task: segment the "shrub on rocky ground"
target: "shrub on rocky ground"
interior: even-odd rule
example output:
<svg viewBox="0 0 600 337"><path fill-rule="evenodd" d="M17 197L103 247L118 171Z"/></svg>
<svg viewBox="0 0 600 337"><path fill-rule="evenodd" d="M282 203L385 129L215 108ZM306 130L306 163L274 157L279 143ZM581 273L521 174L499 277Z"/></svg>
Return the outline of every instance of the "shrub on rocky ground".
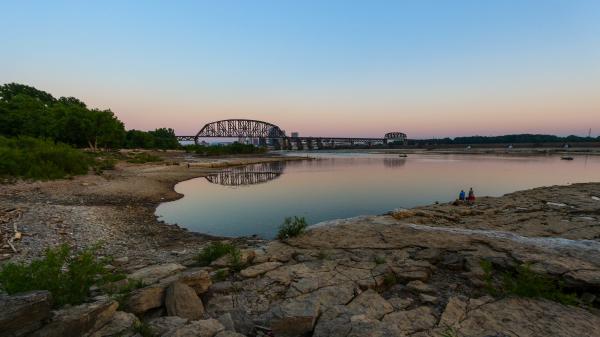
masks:
<svg viewBox="0 0 600 337"><path fill-rule="evenodd" d="M86 174L93 161L81 151L73 148L68 145L30 137L8 138L0 136L0 177L14 177L40 180L59 179L75 175Z"/></svg>
<svg viewBox="0 0 600 337"><path fill-rule="evenodd" d="M500 272L494 268L493 264L489 261L483 260L480 265L484 271L484 276L485 288L490 294L494 296L513 295L521 297L536 298L543 298L561 303L567 305L576 305L579 301L576 293L567 293L564 289L562 282L549 277L545 275L538 274L532 271L529 265L521 265L514 269Z"/></svg>
<svg viewBox="0 0 600 337"><path fill-rule="evenodd" d="M232 256L232 261L234 256L239 256L239 251L236 247L229 243L217 242L211 242L208 246L204 247L197 257L198 262L202 266L208 266L214 261L226 255L231 254Z"/></svg>
<svg viewBox="0 0 600 337"><path fill-rule="evenodd" d="M6 263L0 270L0 289L10 294L35 290L47 290L51 292L55 305L60 306L66 304L79 304L85 301L88 296L90 287L95 284L115 281L120 275L116 277L105 269L106 260L96 258L95 249L89 249L73 254L69 246L65 244L55 248L48 249L45 253L43 258L28 263Z"/></svg>
<svg viewBox="0 0 600 337"><path fill-rule="evenodd" d="M298 236L305 232L306 228L308 226L304 217L300 217L294 216L293 218L289 217L285 218L284 223L280 226L277 238L280 240L284 240L289 238Z"/></svg>

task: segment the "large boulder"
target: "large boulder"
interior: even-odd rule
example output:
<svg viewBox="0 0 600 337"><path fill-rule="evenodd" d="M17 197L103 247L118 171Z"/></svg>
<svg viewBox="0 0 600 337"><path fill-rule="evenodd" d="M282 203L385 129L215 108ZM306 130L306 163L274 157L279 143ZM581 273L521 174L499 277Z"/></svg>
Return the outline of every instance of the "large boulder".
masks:
<svg viewBox="0 0 600 337"><path fill-rule="evenodd" d="M179 281L189 286L195 290L196 294L200 295L206 292L210 288L212 284L212 280L209 273L206 269L194 269L190 270L186 270L180 274Z"/></svg>
<svg viewBox="0 0 600 337"><path fill-rule="evenodd" d="M0 335L15 336L23 336L41 327L43 321L50 317L52 303L51 294L47 291L33 291L10 296L0 294Z"/></svg>
<svg viewBox="0 0 600 337"><path fill-rule="evenodd" d="M301 336L308 334L313 330L316 320L319 315L320 303L314 299L310 298L309 299L301 300L292 299L285 302L274 308L271 313L272 317L270 324L273 331L276 336L288 337Z"/></svg>
<svg viewBox="0 0 600 337"><path fill-rule="evenodd" d="M175 263L165 263L167 264L154 265L145 267L134 272L128 275L127 279L128 278L142 281L145 284L151 284L155 283L164 278L174 274L185 269L185 267L179 264Z"/></svg>
<svg viewBox="0 0 600 337"><path fill-rule="evenodd" d="M118 306L118 302L106 299L95 302L83 304L55 311L51 322L35 332L30 336L39 337L79 337L92 332L96 331L102 327L112 319Z"/></svg>
<svg viewBox="0 0 600 337"><path fill-rule="evenodd" d="M128 297L126 304L126 309L131 312L137 315L140 315L151 309L157 308L163 306L164 302L165 292L165 286L161 284L157 284L151 286L135 290Z"/></svg>
<svg viewBox="0 0 600 337"><path fill-rule="evenodd" d="M192 320L197 320L203 317L204 309L202 302L192 288L185 284L180 282L175 282L167 288L165 302L166 309L169 316L177 316Z"/></svg>
<svg viewBox="0 0 600 337"><path fill-rule="evenodd" d="M103 326L98 330L89 334L85 337L121 337L132 336L136 333L134 331L136 324L139 324L139 321L135 315L133 314L120 311L117 311L109 322Z"/></svg>

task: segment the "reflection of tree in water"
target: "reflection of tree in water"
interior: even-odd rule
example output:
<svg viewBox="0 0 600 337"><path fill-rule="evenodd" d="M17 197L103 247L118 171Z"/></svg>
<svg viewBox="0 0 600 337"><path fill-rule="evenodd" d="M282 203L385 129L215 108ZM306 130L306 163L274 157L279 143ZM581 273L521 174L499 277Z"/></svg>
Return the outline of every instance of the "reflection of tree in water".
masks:
<svg viewBox="0 0 600 337"><path fill-rule="evenodd" d="M394 168L404 166L406 162L406 159L404 158L384 158L383 162L385 167Z"/></svg>
<svg viewBox="0 0 600 337"><path fill-rule="evenodd" d="M212 183L228 186L238 186L259 184L268 182L277 178L283 173L285 166L285 162L272 162L266 163L255 164L232 168L218 173L207 176L205 179Z"/></svg>

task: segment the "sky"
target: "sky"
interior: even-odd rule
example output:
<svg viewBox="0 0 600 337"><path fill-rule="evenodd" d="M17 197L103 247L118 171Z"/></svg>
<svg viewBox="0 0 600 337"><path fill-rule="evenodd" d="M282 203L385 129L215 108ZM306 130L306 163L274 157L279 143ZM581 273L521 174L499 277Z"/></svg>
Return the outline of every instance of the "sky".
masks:
<svg viewBox="0 0 600 337"><path fill-rule="evenodd" d="M469 135L497 135L515 133L586 134L600 135L600 1L557 0L349 1L259 1L12 1L0 0L0 83L16 82L31 85L57 96L75 96L93 107L113 110L129 129L151 130L160 127L173 127L178 135L193 135L206 123L227 118L244 118L268 121L289 132L296 131L305 136L350 136L379 137L390 131L406 132L410 138L451 137Z"/></svg>

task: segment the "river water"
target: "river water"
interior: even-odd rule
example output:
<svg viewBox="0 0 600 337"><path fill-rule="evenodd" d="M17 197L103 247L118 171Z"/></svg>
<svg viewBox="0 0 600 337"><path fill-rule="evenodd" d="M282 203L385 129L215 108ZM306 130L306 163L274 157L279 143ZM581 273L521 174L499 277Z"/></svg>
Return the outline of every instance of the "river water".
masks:
<svg viewBox="0 0 600 337"><path fill-rule="evenodd" d="M453 201L461 190L473 187L477 196L500 196L506 193L535 187L582 182L600 181L600 156L575 156L573 161L562 160L557 156L438 155L409 155L406 159L394 154L334 153L312 152L308 154L318 160L296 161L252 165L240 168L232 168L216 175L188 180L175 185L175 190L185 195L182 199L161 204L155 213L164 221L178 224L192 231L230 237L251 235L256 234L264 238L273 238L285 216L304 216L309 224L334 219L365 215L381 214L396 208L407 208L439 202ZM292 155L303 155L295 151Z"/></svg>

